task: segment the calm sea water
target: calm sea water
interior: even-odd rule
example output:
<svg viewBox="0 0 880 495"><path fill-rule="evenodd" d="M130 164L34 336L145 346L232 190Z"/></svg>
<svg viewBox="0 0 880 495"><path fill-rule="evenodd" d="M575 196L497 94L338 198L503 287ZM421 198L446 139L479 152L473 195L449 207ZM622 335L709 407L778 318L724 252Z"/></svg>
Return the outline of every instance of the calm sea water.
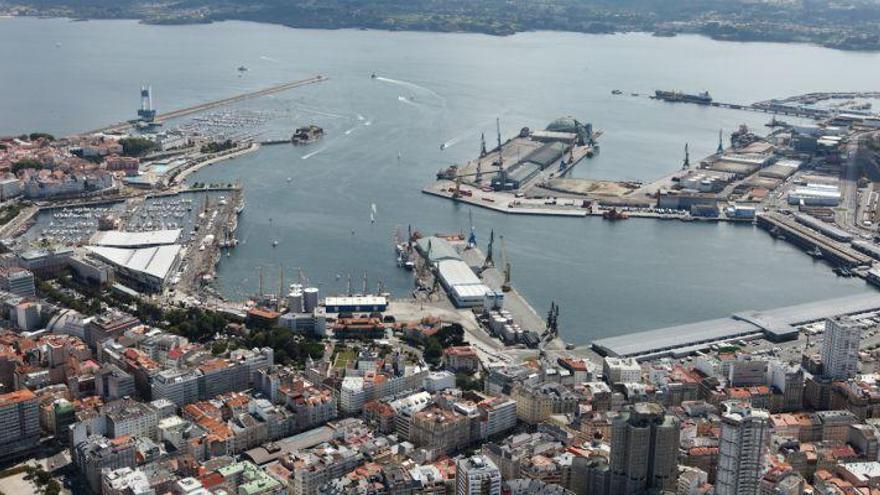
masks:
<svg viewBox="0 0 880 495"><path fill-rule="evenodd" d="M366 270L372 287L380 278L386 288L401 296L411 290L411 278L395 266L391 248L392 231L410 225L426 233L468 231L470 213L482 244L492 229L505 236L515 285L542 311L559 302L563 336L578 342L645 329L870 290L861 280L836 278L827 266L749 226L633 220L612 224L596 219L509 217L428 197L418 192L442 166L469 159L478 151L480 131L494 137L494 119L500 116L505 137L524 126L541 127L558 116L572 114L604 130L601 155L576 167L575 176L611 179L650 180L680 167L684 142L696 158L715 150L719 128L728 132L742 122L762 130L766 115L656 102L630 93L648 94L655 89L709 90L717 100L745 103L809 91L867 89L880 75L880 57L873 54L847 53L800 45L720 43L698 37L654 38L647 35L600 36L563 33L528 33L502 38L481 35L302 30L246 23L187 26L144 26L133 22L0 19L0 135L40 129L62 135L133 117L141 84L151 84L160 112L320 73L331 77L329 82L245 103L241 107L286 115L271 131L280 136L305 123L318 123L328 132L324 141L304 148L277 146L205 169L191 180L227 182L239 178L245 186L248 204L239 224L242 243L219 267L220 289L232 298L254 293L262 266L267 285L277 284L280 269L292 281L300 268L327 293L343 291L350 273L357 288ZM371 203L378 209L376 224L369 223ZM236 68L242 64L250 69L240 77ZM612 89L621 89L626 96L611 96Z"/></svg>

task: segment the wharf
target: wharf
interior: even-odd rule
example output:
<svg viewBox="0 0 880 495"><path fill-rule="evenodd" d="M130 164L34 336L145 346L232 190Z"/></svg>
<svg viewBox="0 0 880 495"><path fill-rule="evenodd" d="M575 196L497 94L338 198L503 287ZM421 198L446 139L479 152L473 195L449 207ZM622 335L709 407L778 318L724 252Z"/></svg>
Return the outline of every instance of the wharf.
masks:
<svg viewBox="0 0 880 495"><path fill-rule="evenodd" d="M519 199L507 193L499 192L490 192L462 188L463 191L468 191L471 195L462 195L455 199L452 191L456 185L450 181L440 181L421 190L426 194L506 214L566 217L573 218L601 217L606 210L598 208L594 202L588 207L584 207L583 199L557 198L553 204L548 204L540 199ZM639 218L661 220L725 222L730 221L742 222L742 220L730 218L724 216L700 218L681 213L666 214L647 211L631 210L626 212L630 219Z"/></svg>
<svg viewBox="0 0 880 495"><path fill-rule="evenodd" d="M793 219L777 213L768 212L760 215L756 219L757 225L767 230L777 238L782 238L808 251L818 248L821 252L823 258L834 264L848 268L853 268L857 266L870 265L872 261L870 257L853 249L848 245L831 239L798 223Z"/></svg>
<svg viewBox="0 0 880 495"><path fill-rule="evenodd" d="M504 308L512 314L514 321L526 330L532 330L539 334L543 334L546 328L546 324L544 320L525 298L514 287L504 294ZM503 273L491 265L481 272L480 276L484 283L493 290L500 291L504 278ZM462 259L470 266L481 266L485 258L485 254L478 248L473 248L462 251Z"/></svg>
<svg viewBox="0 0 880 495"><path fill-rule="evenodd" d="M632 357L641 361L670 356L678 357L692 354L716 344L744 339L765 338L774 342L797 338L797 327L837 316L854 315L880 311L880 294L873 292L766 310L741 312L727 317L600 339L592 343L593 348L602 355L618 357Z"/></svg>
<svg viewBox="0 0 880 495"><path fill-rule="evenodd" d="M249 99L273 94L308 85L326 81L327 77L319 74L310 78L285 83L266 88L208 102L172 111L162 114L156 115L156 121L160 122L193 114L243 101ZM115 124L85 133L87 134L121 132L130 128L134 124L131 122L124 122Z"/></svg>

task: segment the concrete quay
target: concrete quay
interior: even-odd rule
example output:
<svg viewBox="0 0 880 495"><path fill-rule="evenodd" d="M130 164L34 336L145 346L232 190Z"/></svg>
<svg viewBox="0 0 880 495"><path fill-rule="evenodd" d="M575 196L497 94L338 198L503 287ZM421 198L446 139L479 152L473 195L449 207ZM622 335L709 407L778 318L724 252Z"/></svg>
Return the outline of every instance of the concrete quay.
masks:
<svg viewBox="0 0 880 495"><path fill-rule="evenodd" d="M266 88L208 102L172 111L162 114L156 115L156 121L160 122L201 112L222 106L228 105L249 99L273 94L308 85L326 81L329 78L320 74L309 78L285 83ZM85 133L84 134L106 133L119 132L126 130L132 126L132 121L114 124Z"/></svg>

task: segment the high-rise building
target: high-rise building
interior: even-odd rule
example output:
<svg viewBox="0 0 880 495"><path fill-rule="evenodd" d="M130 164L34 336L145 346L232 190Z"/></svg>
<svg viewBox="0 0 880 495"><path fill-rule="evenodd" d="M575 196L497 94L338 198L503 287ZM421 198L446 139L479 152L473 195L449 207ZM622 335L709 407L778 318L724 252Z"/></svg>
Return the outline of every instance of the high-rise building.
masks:
<svg viewBox="0 0 880 495"><path fill-rule="evenodd" d="M610 487L606 493L623 495L637 494L674 488L675 477L677 472L680 437L680 421L675 417L666 413L660 404L649 402L638 403L614 417L612 421L610 460Z"/></svg>
<svg viewBox="0 0 880 495"><path fill-rule="evenodd" d="M132 468L136 467L135 452L135 440L131 437L126 437L110 440L102 436L97 435L89 437L85 441L78 443L73 451L75 463L84 476L93 493L101 493L102 473L104 469L115 470L125 467Z"/></svg>
<svg viewBox="0 0 880 495"><path fill-rule="evenodd" d="M756 495L760 493L760 483L764 450L767 438L769 415L766 411L736 404L727 404L727 411L722 417L722 424L719 448L720 452L716 478L715 491L716 495Z"/></svg>
<svg viewBox="0 0 880 495"><path fill-rule="evenodd" d="M0 395L0 459L10 458L23 453L37 446L40 438L40 417L38 399L30 390L25 389Z"/></svg>
<svg viewBox="0 0 880 495"><path fill-rule="evenodd" d="M489 458L482 455L478 455L461 459L456 462L456 495L500 495L501 491L501 475L499 469Z"/></svg>
<svg viewBox="0 0 880 495"><path fill-rule="evenodd" d="M822 349L821 357L823 368L823 376L829 379L844 380L858 373L858 358L859 342L861 335L861 328L848 318L836 318L827 320Z"/></svg>
<svg viewBox="0 0 880 495"><path fill-rule="evenodd" d="M22 268L16 267L7 267L5 268L0 268L0 289L4 290L21 297L34 297L36 293L34 277L33 273Z"/></svg>

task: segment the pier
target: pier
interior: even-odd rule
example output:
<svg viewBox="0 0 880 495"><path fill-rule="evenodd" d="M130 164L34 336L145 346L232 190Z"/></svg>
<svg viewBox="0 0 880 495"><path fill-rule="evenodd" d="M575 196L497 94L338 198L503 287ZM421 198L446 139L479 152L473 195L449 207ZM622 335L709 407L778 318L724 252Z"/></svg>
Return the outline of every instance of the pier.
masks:
<svg viewBox="0 0 880 495"><path fill-rule="evenodd" d="M679 357L693 354L717 344L730 343L742 339L764 338L774 343L797 338L799 326L833 317L874 312L880 310L880 294L867 293L759 311L745 311L726 317L596 340L591 346L603 356L632 357L642 361L668 356Z"/></svg>
<svg viewBox="0 0 880 495"><path fill-rule="evenodd" d="M162 114L156 115L155 119L160 122L189 115L255 98L269 95L308 85L326 81L328 78L322 75L317 75L310 78L289 82L254 91L212 101L172 111ZM128 129L135 123L131 122L124 122L115 124L88 132L87 134L120 132Z"/></svg>
<svg viewBox="0 0 880 495"><path fill-rule="evenodd" d="M872 258L857 251L846 244L835 241L798 223L793 219L777 213L765 213L758 216L756 220L757 225L767 230L775 237L784 239L808 251L818 249L821 253L821 257L836 265L849 268L871 264Z"/></svg>

